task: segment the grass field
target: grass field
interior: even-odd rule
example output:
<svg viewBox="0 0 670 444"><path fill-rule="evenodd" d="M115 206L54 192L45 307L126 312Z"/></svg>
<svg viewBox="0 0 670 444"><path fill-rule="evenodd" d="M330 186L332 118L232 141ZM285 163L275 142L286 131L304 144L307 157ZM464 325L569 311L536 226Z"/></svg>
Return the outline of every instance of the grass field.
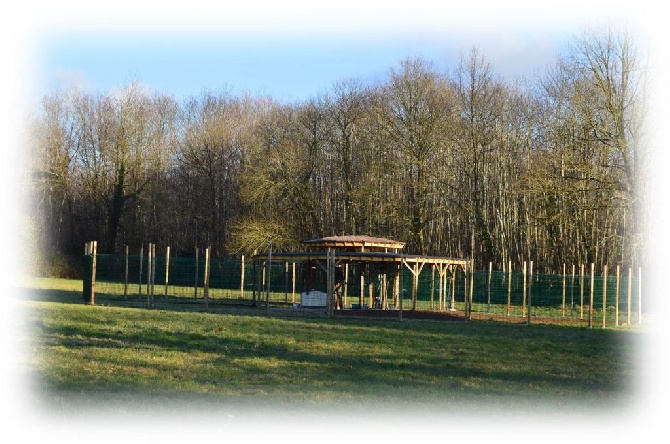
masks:
<svg viewBox="0 0 670 444"><path fill-rule="evenodd" d="M531 326L472 321L466 322L403 321L330 318L318 314L297 316L291 311L229 306L219 313L208 312L202 305L182 304L178 310L146 309L142 305L119 307L99 299L96 306L82 304L81 281L33 279L21 289L31 347L26 359L35 376L31 381L33 402L50 409L97 407L120 410L190 406L195 409L209 405L265 406L303 408L443 410L513 409L608 410L624 408L635 402L641 339L646 335L643 329L591 329L580 327L537 325Z"/></svg>

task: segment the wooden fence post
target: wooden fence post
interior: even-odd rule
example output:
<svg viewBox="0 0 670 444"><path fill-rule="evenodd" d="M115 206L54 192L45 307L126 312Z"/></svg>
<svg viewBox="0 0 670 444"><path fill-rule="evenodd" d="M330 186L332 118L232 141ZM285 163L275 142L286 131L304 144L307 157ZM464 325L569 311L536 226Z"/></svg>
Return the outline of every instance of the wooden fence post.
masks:
<svg viewBox="0 0 670 444"><path fill-rule="evenodd" d="M617 265L616 270L616 278L615 301L615 327L618 327L619 323L619 310L620 288L620 265Z"/></svg>
<svg viewBox="0 0 670 444"><path fill-rule="evenodd" d="M416 309L417 302L418 284L418 262L414 262L414 267L412 285L412 310L415 311Z"/></svg>
<svg viewBox="0 0 670 444"><path fill-rule="evenodd" d="M125 260L124 281L124 300L126 300L128 295L128 287L129 265L129 249L128 245L125 245Z"/></svg>
<svg viewBox="0 0 670 444"><path fill-rule="evenodd" d="M525 260L523 263L523 283L522 304L522 317L526 316L526 309L527 287L527 264Z"/></svg>
<svg viewBox="0 0 670 444"><path fill-rule="evenodd" d="M638 270L638 318L640 325L642 322L642 282L641 267L639 267Z"/></svg>
<svg viewBox="0 0 670 444"><path fill-rule="evenodd" d="M328 316L332 316L334 309L334 302L335 294L334 290L335 284L335 249L330 249L328 250L327 273L327 280L328 284L327 293L327 300Z"/></svg>
<svg viewBox="0 0 670 444"><path fill-rule="evenodd" d="M507 265L507 316L509 316L510 309L512 308L512 261L508 261L510 262Z"/></svg>
<svg viewBox="0 0 670 444"><path fill-rule="evenodd" d="M566 265L564 262L563 266L562 287L562 317L565 317L565 313L566 293Z"/></svg>
<svg viewBox="0 0 670 444"><path fill-rule="evenodd" d="M167 246L166 249L165 270L165 279L164 296L167 301L168 298L169 276L170 262L170 246Z"/></svg>
<svg viewBox="0 0 670 444"><path fill-rule="evenodd" d="M394 305L397 310L399 307L399 298L402 291L401 280L402 264L398 264L395 270L394 283L395 290L394 299Z"/></svg>
<svg viewBox="0 0 670 444"><path fill-rule="evenodd" d="M403 320L403 293L402 284L401 286L400 284L398 293L399 301L399 321L402 322ZM401 255L401 263L399 267L398 268L398 274L399 278L398 282L401 282L400 276L402 272L402 267L404 263L405 265L405 259Z"/></svg>
<svg viewBox="0 0 670 444"><path fill-rule="evenodd" d="M91 294L91 304L95 306L95 291L96 283L97 261L97 241L92 241L92 271Z"/></svg>
<svg viewBox="0 0 670 444"><path fill-rule="evenodd" d="M576 272L575 269L575 264L572 264L571 286L571 300L570 311L570 315L572 318L574 311L574 289Z"/></svg>
<svg viewBox="0 0 670 444"><path fill-rule="evenodd" d="M147 253L147 276L146 287L147 291L146 296L147 297L146 302L146 306L150 308L150 300L149 302L150 295L151 272L152 256L151 243L148 244Z"/></svg>
<svg viewBox="0 0 670 444"><path fill-rule="evenodd" d="M252 306L255 307L257 306L257 296L260 300L260 284L261 280L259 258L255 257L256 253L255 251L252 257L252 275L254 276L253 280L252 293Z"/></svg>
<svg viewBox="0 0 670 444"><path fill-rule="evenodd" d="M138 294L140 298L142 295L142 285L143 265L144 244L141 245L139 260L139 281Z"/></svg>
<svg viewBox="0 0 670 444"><path fill-rule="evenodd" d="M292 261L292 303L295 303L296 283L296 263ZM346 287L346 282L345 284L345 289ZM345 293L345 297L346 299L346 295Z"/></svg>
<svg viewBox="0 0 670 444"><path fill-rule="evenodd" d="M285 302L287 305L288 301L288 280L289 272L288 261L284 261L284 284Z"/></svg>
<svg viewBox="0 0 670 444"><path fill-rule="evenodd" d="M147 300L146 304L149 309L152 305L151 301L152 293L153 268L153 263L154 259L153 252L153 244L149 242L148 246L148 250L147 273Z"/></svg>
<svg viewBox="0 0 670 444"><path fill-rule="evenodd" d="M348 286L349 278L349 264L348 262L344 264L344 282L342 286L342 310L347 306L347 293L349 290L349 284ZM295 262L293 262L293 293L295 293Z"/></svg>
<svg viewBox="0 0 670 444"><path fill-rule="evenodd" d="M487 290L487 312L490 312L491 298L491 287L492 267L492 263L490 260L489 265L488 279Z"/></svg>
<svg viewBox="0 0 670 444"><path fill-rule="evenodd" d="M197 300L198 290L198 285L199 259L199 248L195 246L195 267L194 288L194 300Z"/></svg>
<svg viewBox="0 0 670 444"><path fill-rule="evenodd" d="M466 296L468 300L468 320L472 319L471 318L472 307L474 288L474 260L475 259L471 258L470 263L470 267L469 296L466 289Z"/></svg>
<svg viewBox="0 0 670 444"><path fill-rule="evenodd" d="M591 263L590 284L590 296L589 303L588 324L589 328L593 328L593 315L594 293L594 263Z"/></svg>
<svg viewBox="0 0 670 444"><path fill-rule="evenodd" d="M528 284L528 319L526 322L529 326L530 324L531 308L533 304L532 298L533 292L533 261L530 261L530 272L529 274L530 278Z"/></svg>
<svg viewBox="0 0 670 444"><path fill-rule="evenodd" d="M241 263L240 290L240 296L243 300L244 298L244 292L245 272L245 258L243 254L241 257Z"/></svg>
<svg viewBox="0 0 670 444"><path fill-rule="evenodd" d="M435 263L431 268L431 279L430 300L430 307L432 311L434 308L434 288L435 268Z"/></svg>
<svg viewBox="0 0 670 444"><path fill-rule="evenodd" d="M269 314L270 294L271 267L272 261L272 248L269 248L268 253L268 258L266 264L266 268L265 266L266 271L265 276L266 274L266 314Z"/></svg>
<svg viewBox="0 0 670 444"><path fill-rule="evenodd" d="M603 269L603 299L602 303L603 307L603 322L602 327L606 329L607 307L606 301L607 297L607 286L608 266L604 264Z"/></svg>
<svg viewBox="0 0 670 444"><path fill-rule="evenodd" d="M203 290L205 303L205 307L208 308L209 296L209 289L210 267L210 247L208 246L205 250L205 264L204 275Z"/></svg>
<svg viewBox="0 0 670 444"><path fill-rule="evenodd" d="M151 306L154 307L155 284L156 268L156 246L154 242L152 245L152 252L153 258L151 276Z"/></svg>
<svg viewBox="0 0 670 444"><path fill-rule="evenodd" d="M584 266L583 262L580 266L580 319L583 319L584 291Z"/></svg>
<svg viewBox="0 0 670 444"><path fill-rule="evenodd" d="M463 311L466 322L470 320L468 308L469 295L470 285L470 279L472 271L472 264L469 260L465 262L464 279L465 281L463 285Z"/></svg>
<svg viewBox="0 0 670 444"><path fill-rule="evenodd" d="M629 267L628 278L628 282L627 315L627 324L629 327L631 323L632 299L632 267Z"/></svg>

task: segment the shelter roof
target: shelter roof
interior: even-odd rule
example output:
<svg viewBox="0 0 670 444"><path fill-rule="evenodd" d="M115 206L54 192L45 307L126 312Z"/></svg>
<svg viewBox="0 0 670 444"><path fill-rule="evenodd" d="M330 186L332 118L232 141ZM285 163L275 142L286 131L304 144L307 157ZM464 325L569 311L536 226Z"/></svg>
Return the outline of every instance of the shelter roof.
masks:
<svg viewBox="0 0 670 444"><path fill-rule="evenodd" d="M388 249L402 249L406 243L402 242L383 238L364 235L345 235L341 236L332 236L304 241L305 244L313 248L336 248L360 251L385 251Z"/></svg>

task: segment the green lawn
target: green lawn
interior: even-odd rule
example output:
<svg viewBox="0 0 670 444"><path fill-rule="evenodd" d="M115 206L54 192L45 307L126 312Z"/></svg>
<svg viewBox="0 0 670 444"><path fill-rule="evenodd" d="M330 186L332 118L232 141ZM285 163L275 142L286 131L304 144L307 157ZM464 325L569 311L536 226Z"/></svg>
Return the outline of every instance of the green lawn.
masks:
<svg viewBox="0 0 670 444"><path fill-rule="evenodd" d="M379 320L328 318L322 315L295 316L292 311L256 309L249 307L226 307L219 313L207 312L201 304L193 309L167 310L82 304L81 281L41 279L31 280L21 292L27 315L25 321L32 344L27 358L35 376L32 384L34 401L46 406L75 405L112 405L121 408L167 403L256 405L303 408L474 409L485 407L507 409L557 408L570 411L583 408L607 410L624 407L635 401L640 357L639 344L645 333L641 330L502 324L490 322L451 322Z"/></svg>

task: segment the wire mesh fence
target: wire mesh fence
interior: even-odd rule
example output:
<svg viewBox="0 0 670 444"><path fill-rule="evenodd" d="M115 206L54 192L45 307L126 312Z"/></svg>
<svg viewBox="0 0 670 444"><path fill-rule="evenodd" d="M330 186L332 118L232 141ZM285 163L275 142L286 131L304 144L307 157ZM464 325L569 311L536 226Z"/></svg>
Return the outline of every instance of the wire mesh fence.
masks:
<svg viewBox="0 0 670 444"><path fill-rule="evenodd" d="M532 274L532 267L518 266L518 270L478 270L466 273L460 268L446 270L442 286L439 273L431 266L423 267L416 280L416 292L412 291L415 277L407 267L399 267L398 286L384 267L352 263L339 271L340 309L383 309L398 310L402 303L404 310L461 313L466 312L469 299L471 317L517 322L572 323L604 327L642 322L641 270L618 267L595 276L591 266L568 266L564 274ZM244 257L236 258L211 259L200 249L191 257L170 257L169 250L151 256L143 249L135 253L84 255L84 301L88 302L86 294L93 287L96 294L118 299L146 301L148 306L158 306L165 302L197 303L284 307L301 307L303 293L316 291L326 294L328 281L325 267L312 263L308 265L299 261L259 261Z"/></svg>

